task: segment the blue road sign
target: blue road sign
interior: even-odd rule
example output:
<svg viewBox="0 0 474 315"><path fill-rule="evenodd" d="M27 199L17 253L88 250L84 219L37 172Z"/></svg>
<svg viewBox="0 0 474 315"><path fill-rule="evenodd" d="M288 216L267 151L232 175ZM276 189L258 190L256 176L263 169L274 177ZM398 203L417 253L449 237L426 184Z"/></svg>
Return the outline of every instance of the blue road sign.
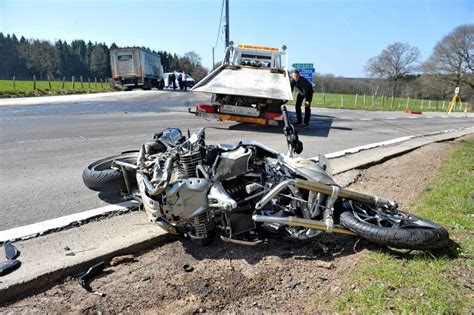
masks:
<svg viewBox="0 0 474 315"><path fill-rule="evenodd" d="M302 68L296 68L300 73L300 75L308 80L309 82L314 83L313 76L314 71L315 73L315 68L311 67L306 67ZM311 65L312 67L312 64L293 64L296 65Z"/></svg>

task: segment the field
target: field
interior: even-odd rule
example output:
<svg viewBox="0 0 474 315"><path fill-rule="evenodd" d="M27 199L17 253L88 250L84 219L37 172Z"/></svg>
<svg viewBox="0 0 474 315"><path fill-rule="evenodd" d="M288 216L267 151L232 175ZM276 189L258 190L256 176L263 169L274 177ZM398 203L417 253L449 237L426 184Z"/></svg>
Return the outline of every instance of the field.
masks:
<svg viewBox="0 0 474 315"><path fill-rule="evenodd" d="M370 253L362 263L359 270L350 279L356 283L359 289L345 292L337 301L338 310L344 312L359 313L452 314L472 313L473 301L472 288L474 241L472 237L473 230L474 199L474 137L461 141L450 155L444 161L439 175L425 190L421 201L414 208L416 214L442 224L448 228L452 242L449 248L441 251L423 252L393 252L383 249Z"/></svg>
<svg viewBox="0 0 474 315"><path fill-rule="evenodd" d="M332 94L328 93L315 93L313 97L312 106L328 108L355 109L374 110L397 111L408 109L416 111L447 111L451 99L441 100L424 100L418 99L396 98L393 99L388 97L374 97L367 95ZM463 102L462 110L458 103L454 109L454 111L463 111L465 107L466 103ZM296 95L293 100L288 103L291 105L295 103ZM472 111L469 107L467 111ZM467 105L472 107L472 105L467 104Z"/></svg>
<svg viewBox="0 0 474 315"><path fill-rule="evenodd" d="M48 81L36 81L36 89L35 91L33 81L16 81L14 86L12 80L0 80L0 98L37 96L48 95L76 94L87 93L103 92L113 90L108 83L97 82L99 83L89 82L75 82L74 87L71 81L65 81L63 86L63 81L50 81L51 87Z"/></svg>

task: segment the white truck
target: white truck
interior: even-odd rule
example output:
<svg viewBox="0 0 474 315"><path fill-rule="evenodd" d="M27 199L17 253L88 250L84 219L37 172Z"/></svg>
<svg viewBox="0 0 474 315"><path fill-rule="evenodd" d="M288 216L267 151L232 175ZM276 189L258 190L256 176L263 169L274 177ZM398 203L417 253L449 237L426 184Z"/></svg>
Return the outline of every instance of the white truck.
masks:
<svg viewBox="0 0 474 315"><path fill-rule="evenodd" d="M134 47L132 48L124 48L114 49L110 51L110 55L112 78L115 83L127 90L131 90L135 87L140 87L145 90L148 90L154 87L162 90L164 86L164 74L160 56L157 54L141 48Z"/></svg>
<svg viewBox="0 0 474 315"><path fill-rule="evenodd" d="M214 119L222 121L234 121L246 123L268 125L283 125L283 114L280 107L292 98L292 94L289 76L287 69L287 60L286 45L280 51L278 48L252 45L239 45L234 48L231 44L226 50L226 61L193 87L191 91L202 92L212 94L211 104L197 104L194 113L190 108L190 112L207 119Z"/></svg>

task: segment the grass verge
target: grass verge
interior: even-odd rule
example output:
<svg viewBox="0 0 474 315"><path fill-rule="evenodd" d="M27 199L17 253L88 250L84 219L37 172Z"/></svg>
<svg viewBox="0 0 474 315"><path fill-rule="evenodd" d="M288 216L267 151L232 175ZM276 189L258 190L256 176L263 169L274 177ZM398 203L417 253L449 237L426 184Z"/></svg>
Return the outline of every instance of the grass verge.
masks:
<svg viewBox="0 0 474 315"><path fill-rule="evenodd" d="M21 97L28 97L50 95L61 95L74 94L93 93L111 91L113 90L108 83L82 82L84 83L76 82L73 86L72 82L64 82L64 89L62 81L51 81L51 87L47 81L36 81L36 91L33 86L33 81L16 81L13 87L13 81L9 80L0 80L0 98Z"/></svg>
<svg viewBox="0 0 474 315"><path fill-rule="evenodd" d="M443 313L471 313L474 307L474 295L472 290L474 243L473 237L474 217L474 138L461 140L450 156L444 160L444 165L437 179L426 189L421 202L414 207L414 213L437 222L448 228L453 241L449 249L438 252L398 252L386 250L371 253L366 257L357 273L349 279L355 283L355 288L343 293L337 301L337 309L342 312L385 313L420 313L424 314Z"/></svg>
<svg viewBox="0 0 474 315"><path fill-rule="evenodd" d="M312 106L328 108L349 109L359 109L377 111L400 111L406 109L417 111L445 112L448 108L450 100L428 100L399 98L394 98L392 103L392 97L374 97L367 95L334 94L328 93L314 93L312 102ZM463 102L462 108L457 104L453 111L463 111L465 107L466 103ZM294 93L293 100L288 102L289 105L295 105L296 95ZM472 104L468 103L468 111L472 111Z"/></svg>

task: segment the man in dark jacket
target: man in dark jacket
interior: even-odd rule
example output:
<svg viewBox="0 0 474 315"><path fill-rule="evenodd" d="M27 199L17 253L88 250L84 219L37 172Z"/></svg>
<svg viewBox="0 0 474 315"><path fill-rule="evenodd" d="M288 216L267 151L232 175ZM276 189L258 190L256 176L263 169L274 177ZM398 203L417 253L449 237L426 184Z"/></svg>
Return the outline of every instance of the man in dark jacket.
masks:
<svg viewBox="0 0 474 315"><path fill-rule="evenodd" d="M301 76L298 70L294 70L292 74L292 78L290 82L292 91L296 88L298 93L297 92L296 104L295 104L297 119L296 125L300 125L302 122L302 118L301 107L304 99L305 110L304 121L304 126L308 126L309 124L311 113L311 108L310 108L313 95L313 87L311 83L305 78Z"/></svg>

